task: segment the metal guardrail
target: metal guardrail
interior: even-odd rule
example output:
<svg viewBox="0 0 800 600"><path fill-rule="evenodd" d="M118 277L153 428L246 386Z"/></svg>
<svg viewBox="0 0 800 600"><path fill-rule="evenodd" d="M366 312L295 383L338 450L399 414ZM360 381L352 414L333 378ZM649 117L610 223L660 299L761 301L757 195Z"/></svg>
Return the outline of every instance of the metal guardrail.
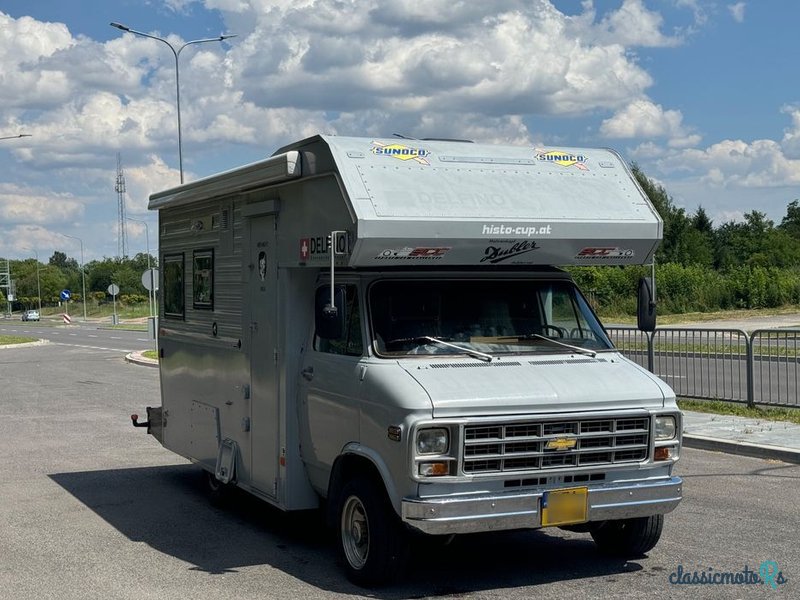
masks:
<svg viewBox="0 0 800 600"><path fill-rule="evenodd" d="M800 407L800 329L758 329L749 334L737 329L675 328L659 328L651 334L629 327L608 327L607 332L620 352L668 382L679 396L692 398L725 400L735 402L745 402L749 405L760 404Z"/></svg>

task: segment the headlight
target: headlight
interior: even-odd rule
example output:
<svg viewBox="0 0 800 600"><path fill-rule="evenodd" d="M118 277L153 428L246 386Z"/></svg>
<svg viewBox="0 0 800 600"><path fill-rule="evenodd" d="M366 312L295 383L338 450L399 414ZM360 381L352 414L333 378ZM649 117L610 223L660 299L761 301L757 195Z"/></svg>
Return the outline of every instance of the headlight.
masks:
<svg viewBox="0 0 800 600"><path fill-rule="evenodd" d="M670 440L675 438L677 433L676 420L674 416L657 416L655 420L655 441L661 441Z"/></svg>
<svg viewBox="0 0 800 600"><path fill-rule="evenodd" d="M433 429L425 429L419 430L417 434L416 447L418 454L443 454L447 452L449 444L449 433L447 429L443 428L437 428Z"/></svg>

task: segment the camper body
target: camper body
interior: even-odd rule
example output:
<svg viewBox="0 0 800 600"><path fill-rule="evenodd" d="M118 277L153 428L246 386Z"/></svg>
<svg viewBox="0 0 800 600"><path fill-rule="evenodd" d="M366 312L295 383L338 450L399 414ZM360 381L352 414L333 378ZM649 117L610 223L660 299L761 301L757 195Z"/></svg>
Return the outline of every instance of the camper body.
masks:
<svg viewBox="0 0 800 600"><path fill-rule="evenodd" d="M165 447L201 465L215 491L235 484L285 511L325 506L336 530L348 575L361 583L377 583L393 576L401 567L409 531L439 535L560 525L591 533L601 548L628 555L646 552L659 538L663 516L680 502L682 482L672 473L681 445L681 416L669 386L616 351L589 305L568 274L552 265L648 264L663 233L661 221L619 157L609 150L537 149L438 141L404 141L317 136L283 148L269 159L150 196L150 208L158 210L161 270L159 346L162 406L149 409L149 429Z"/></svg>

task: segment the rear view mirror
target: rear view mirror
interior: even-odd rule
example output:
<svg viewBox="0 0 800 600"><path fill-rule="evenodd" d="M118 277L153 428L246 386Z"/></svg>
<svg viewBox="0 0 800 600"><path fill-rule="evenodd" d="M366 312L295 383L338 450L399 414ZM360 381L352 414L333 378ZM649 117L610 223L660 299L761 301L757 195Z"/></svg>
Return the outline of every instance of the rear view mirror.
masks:
<svg viewBox="0 0 800 600"><path fill-rule="evenodd" d="M316 335L322 339L339 339L343 337L345 328L346 318L345 291L344 286L336 286L333 295L333 304L331 304L331 289L329 284L317 289L315 299L315 325Z"/></svg>
<svg viewBox="0 0 800 600"><path fill-rule="evenodd" d="M639 331L652 332L656 330L656 305L653 293L652 279L647 277L641 277L638 286L637 309L637 323Z"/></svg>

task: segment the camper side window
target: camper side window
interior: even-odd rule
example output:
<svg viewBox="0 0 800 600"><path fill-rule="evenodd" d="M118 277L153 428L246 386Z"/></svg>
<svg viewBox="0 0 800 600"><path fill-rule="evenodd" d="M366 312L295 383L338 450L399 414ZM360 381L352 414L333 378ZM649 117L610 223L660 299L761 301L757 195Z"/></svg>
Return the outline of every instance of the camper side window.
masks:
<svg viewBox="0 0 800 600"><path fill-rule="evenodd" d="M363 352L363 345L361 329L361 321L357 290L356 285L345 285L345 292L346 314L347 322L342 337L337 339L323 339L316 335L314 339L314 349L321 352L353 356L361 356Z"/></svg>
<svg viewBox="0 0 800 600"><path fill-rule="evenodd" d="M193 308L198 309L208 309L213 310L214 284L214 254L213 249L195 251L193 255Z"/></svg>
<svg viewBox="0 0 800 600"><path fill-rule="evenodd" d="M185 315L184 284L184 253L173 255L165 255L163 259L164 268L163 271L163 283L164 313L166 317L170 318L183 319Z"/></svg>

